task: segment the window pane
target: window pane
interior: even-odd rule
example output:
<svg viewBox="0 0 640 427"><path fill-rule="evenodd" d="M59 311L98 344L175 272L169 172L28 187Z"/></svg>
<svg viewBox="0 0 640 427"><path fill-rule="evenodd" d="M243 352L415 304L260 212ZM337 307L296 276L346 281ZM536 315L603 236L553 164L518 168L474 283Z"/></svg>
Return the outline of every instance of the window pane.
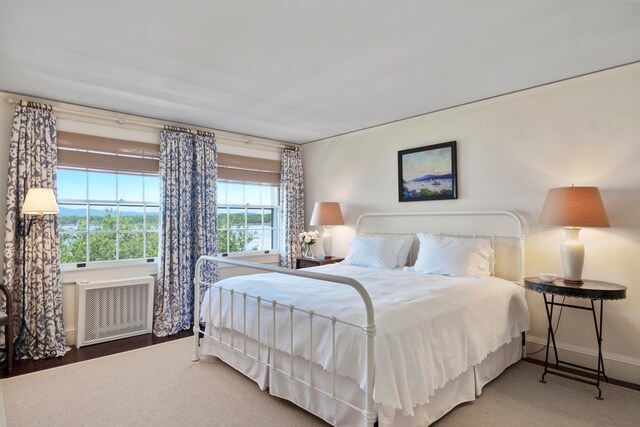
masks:
<svg viewBox="0 0 640 427"><path fill-rule="evenodd" d="M273 227L273 217L274 209L264 209L264 226L267 227Z"/></svg>
<svg viewBox="0 0 640 427"><path fill-rule="evenodd" d="M263 204L261 205L269 205L273 206L278 204L275 195L275 187L271 186L265 186L261 186L262 199L261 203Z"/></svg>
<svg viewBox="0 0 640 427"><path fill-rule="evenodd" d="M231 208L233 209L229 209L229 218L230 228L245 228L245 209L235 209Z"/></svg>
<svg viewBox="0 0 640 427"><path fill-rule="evenodd" d="M218 252L222 253L229 252L228 243L228 241L229 231L225 230L221 230L219 231L218 232Z"/></svg>
<svg viewBox="0 0 640 427"><path fill-rule="evenodd" d="M119 216L120 214L119 223L119 229L123 231L128 230L143 230L144 226L144 207L139 207L123 206L121 205L119 209Z"/></svg>
<svg viewBox="0 0 640 427"><path fill-rule="evenodd" d="M116 174L89 172L89 200L116 200Z"/></svg>
<svg viewBox="0 0 640 427"><path fill-rule="evenodd" d="M262 229L262 209L247 209L247 224L248 228L253 229Z"/></svg>
<svg viewBox="0 0 640 427"><path fill-rule="evenodd" d="M87 223L86 218L86 205L73 205L59 204L59 218L60 232L79 231L86 231L86 227Z"/></svg>
<svg viewBox="0 0 640 427"><path fill-rule="evenodd" d="M86 262L86 234L74 234L60 233L61 255L61 263L69 263Z"/></svg>
<svg viewBox="0 0 640 427"><path fill-rule="evenodd" d="M58 187L57 196L59 200L86 200L87 196L87 172L83 171L78 171L59 169L57 175L58 183L57 181Z"/></svg>
<svg viewBox="0 0 640 427"><path fill-rule="evenodd" d="M89 235L89 245L90 261L101 261L116 260L116 233L94 233Z"/></svg>
<svg viewBox="0 0 640 427"><path fill-rule="evenodd" d="M251 229L247 229L249 230L244 231L245 237L245 241L244 250L251 251L258 250L261 242L261 238L262 230L258 231Z"/></svg>
<svg viewBox="0 0 640 427"><path fill-rule="evenodd" d="M116 207L112 205L90 205L89 211L90 215L89 222L89 232L98 231L116 231Z"/></svg>
<svg viewBox="0 0 640 427"><path fill-rule="evenodd" d="M261 205L260 197L261 199L261 186L259 185L245 184L245 204L254 205Z"/></svg>
<svg viewBox="0 0 640 427"><path fill-rule="evenodd" d="M228 244L229 252L235 252L244 251L246 246L247 231L244 229L232 229L228 231Z"/></svg>
<svg viewBox="0 0 640 427"><path fill-rule="evenodd" d="M132 201L141 202L144 200L143 193L143 176L137 175L117 174L118 190L118 201Z"/></svg>
<svg viewBox="0 0 640 427"><path fill-rule="evenodd" d="M144 233L119 233L119 259L128 259L143 258L144 252Z"/></svg>
<svg viewBox="0 0 640 427"><path fill-rule="evenodd" d="M158 250L159 246L159 232L146 232L146 252L145 257L157 257L159 252Z"/></svg>
<svg viewBox="0 0 640 427"><path fill-rule="evenodd" d="M218 208L217 215L217 225L218 229L223 229L228 228L228 219L227 215L228 213L228 209L226 208Z"/></svg>
<svg viewBox="0 0 640 427"><path fill-rule="evenodd" d="M264 231L263 250L269 250L277 248L273 244L274 230L272 229L265 229Z"/></svg>
<svg viewBox="0 0 640 427"><path fill-rule="evenodd" d="M159 207L151 207L147 206L146 211L146 230L154 230L154 231L159 229Z"/></svg>
<svg viewBox="0 0 640 427"><path fill-rule="evenodd" d="M158 204L160 200L160 181L158 176L145 176L144 181L145 201L149 203Z"/></svg>
<svg viewBox="0 0 640 427"><path fill-rule="evenodd" d="M218 180L217 187L217 203L220 204L227 204L227 197L226 195L227 183L219 181Z"/></svg>
<svg viewBox="0 0 640 427"><path fill-rule="evenodd" d="M240 183L227 183L227 204L232 205L245 205L244 198L244 185Z"/></svg>

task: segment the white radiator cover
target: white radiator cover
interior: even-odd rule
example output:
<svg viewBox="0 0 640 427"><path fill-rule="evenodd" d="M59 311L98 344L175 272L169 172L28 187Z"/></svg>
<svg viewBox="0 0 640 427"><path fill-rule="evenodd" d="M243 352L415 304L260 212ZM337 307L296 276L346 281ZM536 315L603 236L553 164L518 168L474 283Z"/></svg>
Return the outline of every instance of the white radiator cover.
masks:
<svg viewBox="0 0 640 427"><path fill-rule="evenodd" d="M85 282L76 282L77 324L77 348L89 345L152 332L154 288L154 278L150 276L143 276L123 279Z"/></svg>

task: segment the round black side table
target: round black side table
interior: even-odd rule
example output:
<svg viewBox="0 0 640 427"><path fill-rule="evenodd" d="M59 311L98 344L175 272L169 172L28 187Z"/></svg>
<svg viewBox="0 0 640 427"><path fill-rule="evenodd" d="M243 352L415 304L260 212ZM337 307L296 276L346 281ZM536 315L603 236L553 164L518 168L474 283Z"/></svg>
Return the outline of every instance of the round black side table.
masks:
<svg viewBox="0 0 640 427"><path fill-rule="evenodd" d="M536 277L529 277L524 280L525 288L543 294L548 322L548 329L544 371L541 382L545 383L545 377L547 373L561 376L595 385L598 390L597 399L602 400L602 392L600 388L600 380L602 376L608 383L608 378L605 372L602 354L602 336L603 306L605 300L618 300L626 298L626 287L622 285L600 281L584 280L584 284L565 284L561 278L553 281L543 281ZM598 364L597 369L587 367L559 360L553 328L553 311L556 306L592 311L594 324L598 345ZM597 381L584 377L567 375L557 369L560 364L565 365L585 371L596 373ZM591 306L584 306L555 302L555 296L589 299ZM555 361L555 369L549 368L549 354L550 342L553 346ZM596 315L595 301L600 301L599 322ZM546 296L550 294L550 299Z"/></svg>

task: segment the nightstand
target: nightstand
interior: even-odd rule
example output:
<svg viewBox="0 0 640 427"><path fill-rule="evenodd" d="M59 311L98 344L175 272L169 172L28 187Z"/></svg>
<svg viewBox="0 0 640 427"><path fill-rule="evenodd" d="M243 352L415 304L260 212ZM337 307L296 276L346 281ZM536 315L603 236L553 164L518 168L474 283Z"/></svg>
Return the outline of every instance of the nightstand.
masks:
<svg viewBox="0 0 640 427"><path fill-rule="evenodd" d="M583 284L565 284L561 278L551 282L545 282L536 277L529 277L524 280L525 288L543 294L548 322L548 331L545 361L545 367L541 382L545 383L545 377L547 373L591 383L592 380L576 376L569 376L557 370L560 364L597 374L597 380L592 383L599 389L597 399L602 400L600 385L601 375L608 383L608 378L605 373L602 352L602 336L603 308L604 300L617 300L626 298L626 286L601 281L585 280ZM559 360L555 339L555 333L553 329L553 317L554 307L565 307L582 310L592 311L598 347L598 360L597 369L590 368ZM586 306L570 304L555 301L556 296L589 299L590 305ZM549 352L550 344L553 345L555 360L555 370L549 367ZM597 319L595 301L600 301L599 314L599 323Z"/></svg>
<svg viewBox="0 0 640 427"><path fill-rule="evenodd" d="M338 257L328 256L321 260L314 258L298 258L296 262L296 269L299 269L324 265L337 263L342 261L345 259Z"/></svg>

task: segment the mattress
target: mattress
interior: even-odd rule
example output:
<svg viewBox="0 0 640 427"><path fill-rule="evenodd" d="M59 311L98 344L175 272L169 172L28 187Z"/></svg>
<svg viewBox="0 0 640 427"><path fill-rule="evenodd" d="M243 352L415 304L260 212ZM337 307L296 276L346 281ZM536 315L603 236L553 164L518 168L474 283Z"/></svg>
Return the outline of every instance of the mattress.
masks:
<svg viewBox="0 0 640 427"><path fill-rule="evenodd" d="M439 276L427 276L409 272L374 269L344 265L329 265L306 270L351 277L364 285L371 297L376 315L374 400L377 406L380 426L395 425L402 419L418 420L432 418L420 416L420 408L427 406L448 387L465 389L465 399L475 398L475 370L491 355L508 344L518 348L520 334L528 328L529 319L523 289L513 283L493 277L456 278ZM356 292L346 286L278 274L260 274L227 279L217 283L226 290L233 289L236 297L231 305L231 292L212 292L205 295L201 313L210 333L218 333L230 343L233 335L244 346L249 345L248 354L255 354L259 348L262 361L275 359L276 368L283 362L291 370L291 353L297 376L311 370L316 381L335 370L347 398L365 394L354 392L366 386L364 336L360 328L343 325L336 327L337 350L333 359L331 322L315 319L313 336L313 353L310 355L308 314L287 309L293 306L339 318L353 325L364 325L365 309ZM304 402L295 402L315 413L323 413L325 406L312 403L323 399L312 399L308 389L305 395L303 384L290 381L290 387L284 387L277 368L271 372L265 365L231 357L222 347L217 349L205 340L203 350L222 358L253 379L263 388L268 386L272 393L293 400L308 396ZM334 425L339 425L340 415L334 401L327 414L321 416ZM264 301L245 304L240 294L260 295ZM275 327L272 300L277 300ZM292 317L294 321L294 340L290 339ZM258 328L258 310L263 327ZM364 407L362 402L353 405ZM472 379L474 387L469 388Z"/></svg>

